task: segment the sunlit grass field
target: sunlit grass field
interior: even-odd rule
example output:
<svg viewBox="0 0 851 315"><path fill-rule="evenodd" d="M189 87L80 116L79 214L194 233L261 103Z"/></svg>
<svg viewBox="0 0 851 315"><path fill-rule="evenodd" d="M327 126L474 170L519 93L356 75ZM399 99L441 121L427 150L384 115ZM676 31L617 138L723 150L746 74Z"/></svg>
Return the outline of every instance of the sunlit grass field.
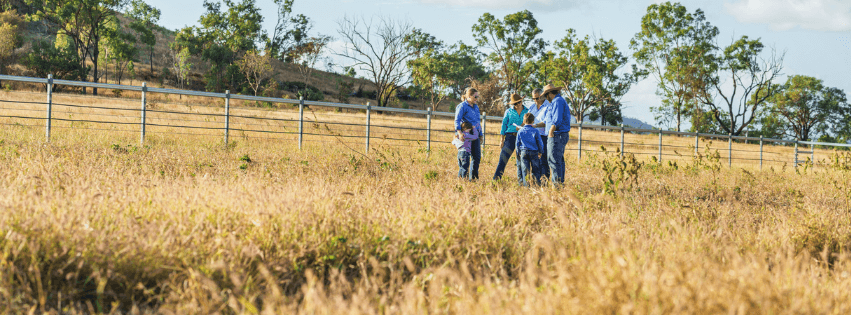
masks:
<svg viewBox="0 0 851 315"><path fill-rule="evenodd" d="M847 248L851 243L851 178L848 155L837 158L831 167L788 169L726 168L722 159L708 151L701 158L671 166L598 154L579 161L569 157L565 188L518 188L511 166L502 182L489 181L497 160L495 149L485 152L480 182L457 180L456 152L448 145L435 145L430 154L419 146L389 146L376 139L369 154L342 144L309 142L299 151L296 142L235 138L225 147L220 138L153 134L140 147L137 134L86 130L56 132L50 143L43 143L43 127L2 126L0 136L0 313L50 313L275 314L287 313L354 314L453 314L746 313L845 314L851 311L851 264Z"/></svg>

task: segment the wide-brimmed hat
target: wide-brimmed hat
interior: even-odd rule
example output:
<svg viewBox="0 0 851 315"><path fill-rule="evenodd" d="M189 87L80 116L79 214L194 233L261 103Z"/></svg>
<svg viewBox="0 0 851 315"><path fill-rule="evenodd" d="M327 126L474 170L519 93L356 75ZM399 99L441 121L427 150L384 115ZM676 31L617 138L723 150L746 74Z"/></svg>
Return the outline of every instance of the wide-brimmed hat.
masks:
<svg viewBox="0 0 851 315"><path fill-rule="evenodd" d="M509 105L513 105L515 104L523 101L523 97L517 94L511 94L510 97Z"/></svg>
<svg viewBox="0 0 851 315"><path fill-rule="evenodd" d="M550 92L553 91L559 91L563 89L563 87L556 87L551 84L547 84L543 89L543 91L541 95L545 95Z"/></svg>

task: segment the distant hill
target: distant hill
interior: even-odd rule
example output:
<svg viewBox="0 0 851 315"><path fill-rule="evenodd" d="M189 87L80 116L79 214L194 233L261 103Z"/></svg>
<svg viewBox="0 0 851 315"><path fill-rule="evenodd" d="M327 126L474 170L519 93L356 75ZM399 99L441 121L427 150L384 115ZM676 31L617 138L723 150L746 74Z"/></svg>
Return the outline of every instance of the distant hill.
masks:
<svg viewBox="0 0 851 315"><path fill-rule="evenodd" d="M656 127L641 120L635 118L625 117L623 119L623 123L625 127L629 127L643 129L655 129ZM582 123L584 124L597 125L601 125L601 120L595 120L597 121L586 120ZM576 122L574 116L574 123Z"/></svg>

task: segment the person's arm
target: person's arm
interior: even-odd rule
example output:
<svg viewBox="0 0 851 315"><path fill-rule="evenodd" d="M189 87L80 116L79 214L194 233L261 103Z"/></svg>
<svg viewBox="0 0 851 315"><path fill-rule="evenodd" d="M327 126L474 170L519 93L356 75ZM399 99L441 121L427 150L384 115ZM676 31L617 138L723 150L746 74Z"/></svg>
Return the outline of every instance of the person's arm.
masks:
<svg viewBox="0 0 851 315"><path fill-rule="evenodd" d="M464 104L462 103L457 106L455 116L455 121L454 121L456 133L455 137L458 139L463 140L464 138L463 132L461 129L461 124L463 116L464 108Z"/></svg>
<svg viewBox="0 0 851 315"><path fill-rule="evenodd" d="M551 119L551 123L553 127L561 125L563 123L564 117L563 118L565 108L565 104L559 101L556 101L551 104L554 105L550 108L552 115L550 115ZM550 136L552 134L553 128L551 128Z"/></svg>
<svg viewBox="0 0 851 315"><path fill-rule="evenodd" d="M520 150L520 144L522 143L521 139L521 135L519 131L518 132L515 142L515 149L518 153Z"/></svg>
<svg viewBox="0 0 851 315"><path fill-rule="evenodd" d="M503 118L500 134L504 136L510 126L510 121L508 113L508 111L506 111Z"/></svg>
<svg viewBox="0 0 851 315"><path fill-rule="evenodd" d="M477 129L473 128L471 133L465 135L465 139L468 140L477 140L479 137L479 133Z"/></svg>
<svg viewBox="0 0 851 315"><path fill-rule="evenodd" d="M535 133L536 139L538 146L538 151L541 152L543 151L544 145L541 139L539 132L535 128Z"/></svg>
<svg viewBox="0 0 851 315"><path fill-rule="evenodd" d="M554 137L554 133L556 129L556 126L553 124L550 128L548 132L548 137L550 138Z"/></svg>

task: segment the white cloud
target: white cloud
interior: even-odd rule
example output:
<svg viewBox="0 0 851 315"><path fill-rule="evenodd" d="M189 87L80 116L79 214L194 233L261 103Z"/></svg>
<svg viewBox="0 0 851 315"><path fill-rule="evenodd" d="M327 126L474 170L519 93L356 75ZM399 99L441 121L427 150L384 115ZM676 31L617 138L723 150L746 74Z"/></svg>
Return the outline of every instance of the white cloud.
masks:
<svg viewBox="0 0 851 315"><path fill-rule="evenodd" d="M797 27L810 30L823 31L851 31L851 1L847 0L740 0L736 3L724 3L726 11L733 16L740 22L747 23L769 24L774 30L787 30Z"/></svg>
<svg viewBox="0 0 851 315"><path fill-rule="evenodd" d="M426 4L435 4L459 7L489 9L535 9L558 10L564 10L572 8L576 6L578 2L585 2L574 0L418 0Z"/></svg>

